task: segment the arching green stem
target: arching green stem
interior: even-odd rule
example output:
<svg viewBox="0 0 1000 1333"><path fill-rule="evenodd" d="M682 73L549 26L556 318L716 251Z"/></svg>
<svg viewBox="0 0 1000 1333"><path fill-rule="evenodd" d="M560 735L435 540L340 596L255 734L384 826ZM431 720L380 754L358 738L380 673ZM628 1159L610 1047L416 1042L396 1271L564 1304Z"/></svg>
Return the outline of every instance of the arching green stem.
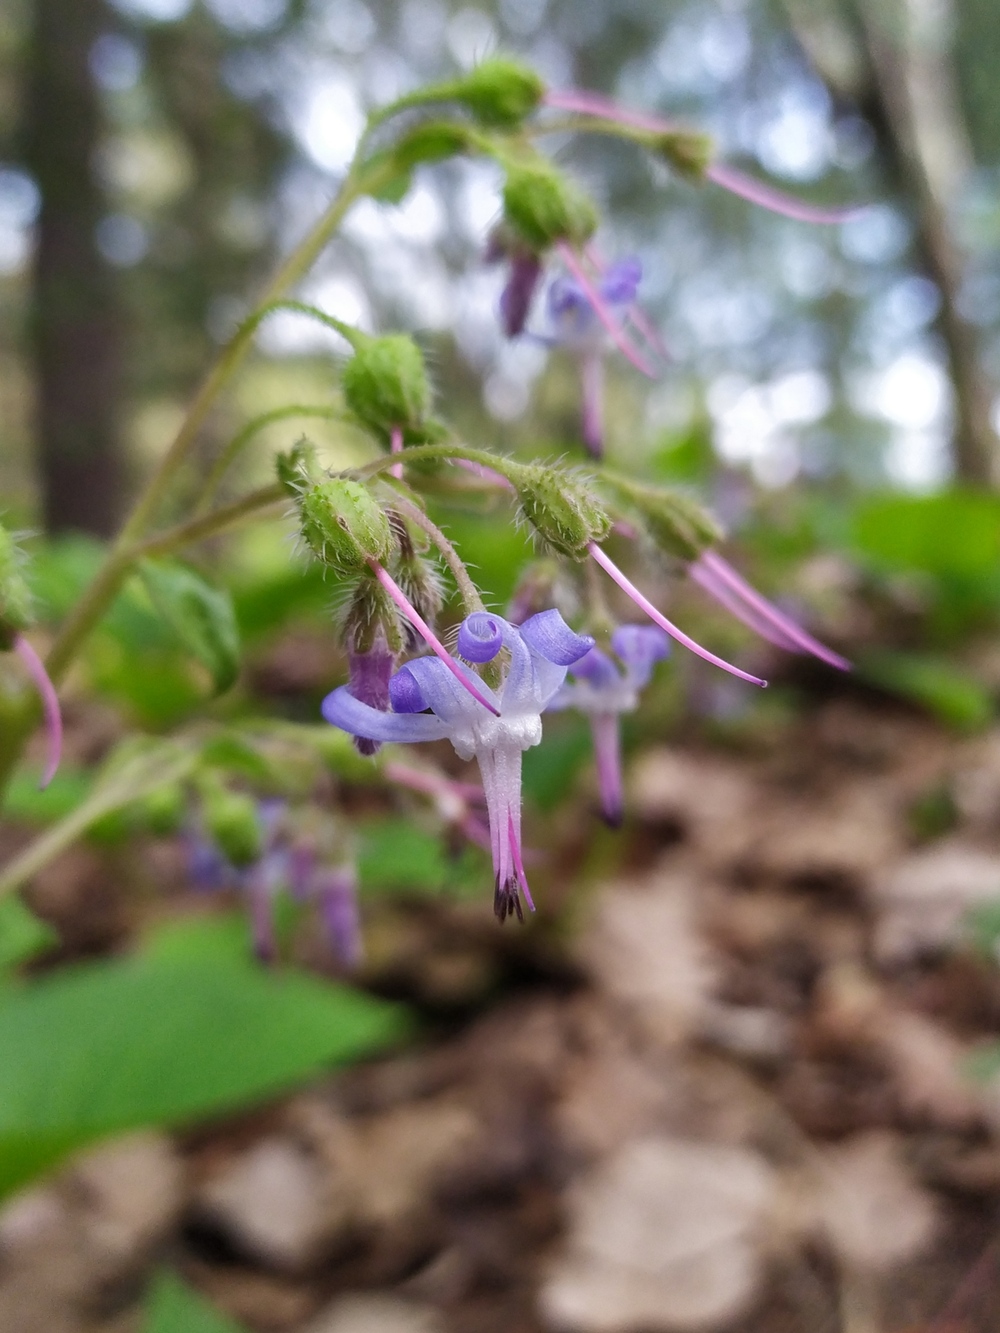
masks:
<svg viewBox="0 0 1000 1333"><path fill-rule="evenodd" d="M441 530L418 506L404 497L397 495L393 497L393 507L428 535L440 552L454 577L467 615L485 609L481 596L453 545Z"/></svg>

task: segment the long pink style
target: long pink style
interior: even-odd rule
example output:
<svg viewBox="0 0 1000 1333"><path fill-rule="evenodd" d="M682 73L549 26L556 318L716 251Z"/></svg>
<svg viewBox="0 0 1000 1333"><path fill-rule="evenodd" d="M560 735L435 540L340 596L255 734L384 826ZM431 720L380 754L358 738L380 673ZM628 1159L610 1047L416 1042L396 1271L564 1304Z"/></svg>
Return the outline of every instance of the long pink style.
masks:
<svg viewBox="0 0 1000 1333"><path fill-rule="evenodd" d="M855 216L862 210L858 205L839 208L822 208L802 201L725 164L713 162L706 167L704 174L706 179L736 195L771 211L795 220L816 224L838 224ZM655 134L673 134L686 132L688 127L624 107L598 94L569 90L547 92L545 101L548 106L634 127Z"/></svg>
<svg viewBox="0 0 1000 1333"><path fill-rule="evenodd" d="M499 717L500 712L476 687L460 669L454 659L410 602L403 592L384 568L377 561L371 560L370 565L379 582L425 640L430 648L441 660L465 690L493 715Z"/></svg>
<svg viewBox="0 0 1000 1333"><path fill-rule="evenodd" d="M598 290L590 278L575 252L567 242L559 241L557 247L561 256L601 322L619 349L633 365L649 378L655 378L655 371L633 344L625 331L612 315Z"/></svg>
<svg viewBox="0 0 1000 1333"><path fill-rule="evenodd" d="M644 612L669 635L700 657L727 672L761 688L766 688L767 681L754 676L727 662L700 645L671 622L641 592L614 563L594 541L587 546L591 556Z"/></svg>

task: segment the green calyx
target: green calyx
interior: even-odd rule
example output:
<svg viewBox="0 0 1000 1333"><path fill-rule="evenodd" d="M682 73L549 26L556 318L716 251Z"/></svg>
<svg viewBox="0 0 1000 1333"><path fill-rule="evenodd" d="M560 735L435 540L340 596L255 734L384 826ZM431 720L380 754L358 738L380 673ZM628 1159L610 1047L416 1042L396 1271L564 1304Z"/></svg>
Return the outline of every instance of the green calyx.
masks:
<svg viewBox="0 0 1000 1333"><path fill-rule="evenodd" d="M506 179L503 192L504 219L512 232L534 252L542 253L561 240L580 246L590 239L596 230L598 218L594 205L581 190L547 163L533 159L530 163L510 162L506 164Z"/></svg>
<svg viewBox="0 0 1000 1333"><path fill-rule="evenodd" d="M231 790L213 778L206 778L201 782L203 819L207 833L231 865L242 870L259 859L263 851L264 831L257 802L249 795Z"/></svg>
<svg viewBox="0 0 1000 1333"><path fill-rule="evenodd" d="M351 653L368 653L380 645L393 654L402 653L404 646L404 635L398 612L391 598L368 570L360 578L342 615L341 627L343 641Z"/></svg>
<svg viewBox="0 0 1000 1333"><path fill-rule="evenodd" d="M351 577L367 571L370 560L384 565L393 553L394 537L387 515L363 484L346 479L335 478L313 484L298 500L303 539L318 559L343 577Z"/></svg>
<svg viewBox="0 0 1000 1333"><path fill-rule="evenodd" d="M600 500L584 482L557 469L541 465L524 465L510 471L510 479L516 488L523 512L545 546L559 553L575 559L584 559L589 543L602 541L610 531L611 519Z"/></svg>
<svg viewBox="0 0 1000 1333"><path fill-rule="evenodd" d="M655 154L663 159L681 176L698 182L702 181L714 154L713 140L707 135L691 131L673 131L649 136L648 146Z"/></svg>
<svg viewBox="0 0 1000 1333"><path fill-rule="evenodd" d="M24 556L14 536L5 528L0 525L0 650L6 651L11 649L17 636L33 623L32 597L23 573Z"/></svg>
<svg viewBox="0 0 1000 1333"><path fill-rule="evenodd" d="M315 448L304 436L286 453L278 453L275 460L275 467L278 481L297 502L319 479L320 471Z"/></svg>
<svg viewBox="0 0 1000 1333"><path fill-rule="evenodd" d="M400 429L405 436L423 438L425 418L431 405L431 389L422 353L412 339L403 334L360 340L356 352L343 369L341 380L345 401L352 412L387 443L394 429Z"/></svg>
<svg viewBox="0 0 1000 1333"><path fill-rule="evenodd" d="M469 75L455 84L453 90L454 99L464 105L482 125L492 128L515 129L539 107L545 92L545 85L537 73L528 66L506 57L495 57L483 61L472 70Z"/></svg>
<svg viewBox="0 0 1000 1333"><path fill-rule="evenodd" d="M666 553L687 561L694 561L707 549L722 540L724 533L712 515L693 499L674 490L645 486L606 476L605 480L627 501L631 517L637 517L653 542Z"/></svg>

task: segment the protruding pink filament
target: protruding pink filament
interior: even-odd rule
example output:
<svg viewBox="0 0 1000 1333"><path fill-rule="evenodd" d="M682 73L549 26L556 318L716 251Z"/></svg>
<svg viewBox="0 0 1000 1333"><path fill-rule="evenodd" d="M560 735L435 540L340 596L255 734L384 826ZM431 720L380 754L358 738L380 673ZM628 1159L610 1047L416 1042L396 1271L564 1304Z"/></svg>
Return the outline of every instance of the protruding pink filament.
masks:
<svg viewBox="0 0 1000 1333"><path fill-rule="evenodd" d="M810 204L773 187L724 163L709 163L704 173L706 179L742 198L768 210L795 220L815 224L838 224L857 216L864 206L850 206L838 208L825 208Z"/></svg>
<svg viewBox="0 0 1000 1333"><path fill-rule="evenodd" d="M57 770L61 759L63 732L60 706L55 688L41 659L27 639L19 635L15 637L14 650L21 659L39 694L43 707L48 743L48 757L40 786L42 790L49 785Z"/></svg>
<svg viewBox="0 0 1000 1333"><path fill-rule="evenodd" d="M485 697L461 670L451 655L412 605L407 597L384 568L376 560L370 560L370 565L377 578L393 600L464 689L493 715L499 717L500 710Z"/></svg>
<svg viewBox="0 0 1000 1333"><path fill-rule="evenodd" d="M535 908L530 891L524 867L520 844L520 833L515 827L513 813L508 812L508 837L511 854L518 882L524 894L527 905L530 911L534 912Z"/></svg>
<svg viewBox="0 0 1000 1333"><path fill-rule="evenodd" d="M508 490L514 490L512 483L505 477L491 468L472 460L460 458L450 460L456 465L473 474L491 485Z"/></svg>
<svg viewBox="0 0 1000 1333"><path fill-rule="evenodd" d="M401 427L397 426L392 428L390 440L390 452L396 454L403 452L403 435ZM390 469L391 475L397 479L401 479L403 475L403 467L402 463L395 463Z"/></svg>
<svg viewBox="0 0 1000 1333"><path fill-rule="evenodd" d="M723 603L722 594L727 588L752 616L740 615L740 609L730 604L726 607L765 637L785 648L814 655L838 670L851 670L851 662L824 645L782 612L759 593L725 560L713 551L706 551L690 568L691 575L711 594Z"/></svg>
<svg viewBox="0 0 1000 1333"><path fill-rule="evenodd" d="M657 624L680 643L699 656L731 674L765 689L768 683L730 664L701 646L666 618L617 567L595 542L590 542L587 548L593 558L640 608Z"/></svg>
<svg viewBox="0 0 1000 1333"><path fill-rule="evenodd" d="M705 179L761 207L796 220L817 224L838 224L856 215L862 210L857 206L825 209L795 198L728 165L715 162L707 165L704 172ZM676 123L627 108L596 94L571 91L565 92L548 92L544 100L550 107L593 116L656 134L682 134L690 131Z"/></svg>
<svg viewBox="0 0 1000 1333"><path fill-rule="evenodd" d="M655 372L631 341L623 328L615 319L572 248L567 242L559 241L557 248L564 261L603 325L619 349L640 372L651 378L655 377Z"/></svg>

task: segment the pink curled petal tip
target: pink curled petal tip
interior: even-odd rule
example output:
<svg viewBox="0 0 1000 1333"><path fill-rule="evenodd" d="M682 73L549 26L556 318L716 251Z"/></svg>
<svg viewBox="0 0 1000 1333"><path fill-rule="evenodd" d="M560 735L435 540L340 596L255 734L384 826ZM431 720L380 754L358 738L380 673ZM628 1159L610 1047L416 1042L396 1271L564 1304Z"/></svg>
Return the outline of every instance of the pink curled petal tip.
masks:
<svg viewBox="0 0 1000 1333"><path fill-rule="evenodd" d="M392 429L391 433L390 450L392 454L398 454L402 452L403 448L403 436L402 429L397 426ZM393 464L390 470L391 475L397 479L401 479L403 475L403 467L401 462Z"/></svg>
<svg viewBox="0 0 1000 1333"><path fill-rule="evenodd" d="M814 205L790 195L735 168L723 163L710 163L704 171L705 179L748 201L777 214L799 221L821 225L833 225L845 222L859 215L868 205L857 205L829 208Z"/></svg>
<svg viewBox="0 0 1000 1333"><path fill-rule="evenodd" d="M41 659L27 639L19 635L15 638L14 649L20 658L37 689L43 706L48 743L48 757L40 785L43 790L49 785L57 770L61 760L63 733L61 710L56 690Z"/></svg>

